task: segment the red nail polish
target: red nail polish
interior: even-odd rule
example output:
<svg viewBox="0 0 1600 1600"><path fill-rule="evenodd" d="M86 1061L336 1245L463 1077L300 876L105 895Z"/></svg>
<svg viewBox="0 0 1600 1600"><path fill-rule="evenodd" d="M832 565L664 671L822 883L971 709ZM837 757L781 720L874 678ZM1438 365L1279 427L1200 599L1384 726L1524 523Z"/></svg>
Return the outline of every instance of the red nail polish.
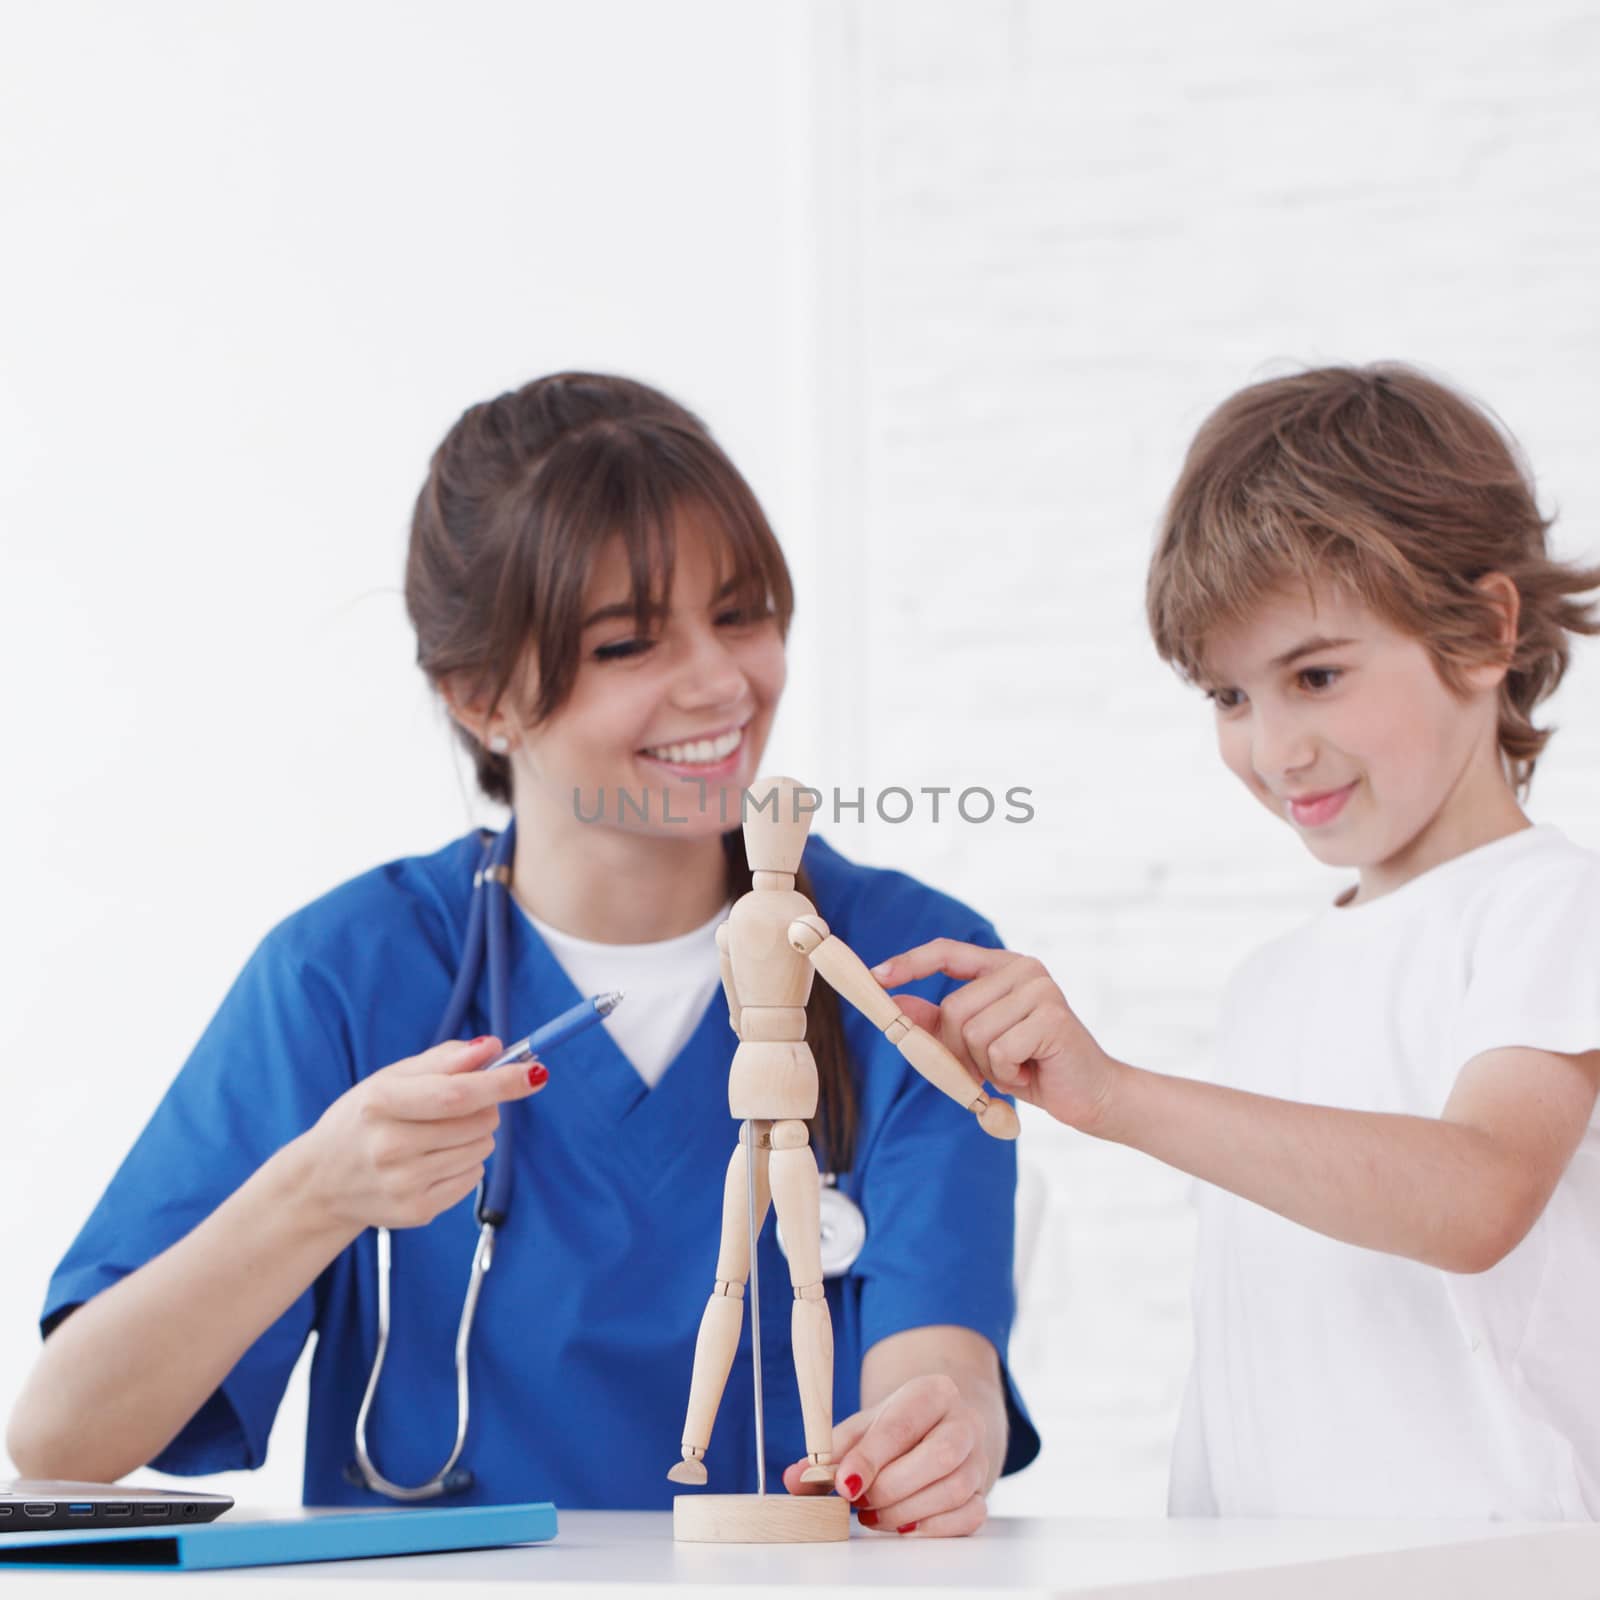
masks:
<svg viewBox="0 0 1600 1600"><path fill-rule="evenodd" d="M897 1528L897 1533L903 1535L916 1531L918 1525L915 1521Z"/></svg>
<svg viewBox="0 0 1600 1600"><path fill-rule="evenodd" d="M548 1069L540 1063L535 1062L528 1068L527 1076L530 1087L537 1088L541 1087L549 1078Z"/></svg>
<svg viewBox="0 0 1600 1600"><path fill-rule="evenodd" d="M858 1521L863 1525L870 1526L876 1526L878 1521L878 1515L876 1511L869 1509L859 1509L857 1513Z"/></svg>
<svg viewBox="0 0 1600 1600"><path fill-rule="evenodd" d="M469 1048L475 1048L489 1041L492 1036L480 1036L468 1041Z"/></svg>
<svg viewBox="0 0 1600 1600"><path fill-rule="evenodd" d="M862 1492L863 1480L858 1474L851 1474L844 1479L844 1486L847 1498L853 1501Z"/></svg>

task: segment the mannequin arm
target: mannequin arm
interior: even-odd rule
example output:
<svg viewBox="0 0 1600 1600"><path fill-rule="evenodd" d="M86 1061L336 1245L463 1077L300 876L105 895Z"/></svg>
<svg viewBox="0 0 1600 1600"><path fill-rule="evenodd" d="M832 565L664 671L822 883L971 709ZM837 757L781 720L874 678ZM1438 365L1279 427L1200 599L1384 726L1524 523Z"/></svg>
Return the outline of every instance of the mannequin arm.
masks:
<svg viewBox="0 0 1600 1600"><path fill-rule="evenodd" d="M905 1059L936 1088L973 1113L985 1132L996 1138L1015 1139L1020 1129L1016 1113L1005 1100L988 1098L981 1084L940 1041L912 1022L873 977L858 955L840 939L832 935L823 919L814 914L795 919L787 930L790 946L803 955L838 994L877 1026Z"/></svg>
<svg viewBox="0 0 1600 1600"><path fill-rule="evenodd" d="M724 922L717 927L715 938L717 946L722 984L728 1007L730 1026L737 1036L740 1029L740 1007L734 981L733 969L729 947L729 922Z"/></svg>

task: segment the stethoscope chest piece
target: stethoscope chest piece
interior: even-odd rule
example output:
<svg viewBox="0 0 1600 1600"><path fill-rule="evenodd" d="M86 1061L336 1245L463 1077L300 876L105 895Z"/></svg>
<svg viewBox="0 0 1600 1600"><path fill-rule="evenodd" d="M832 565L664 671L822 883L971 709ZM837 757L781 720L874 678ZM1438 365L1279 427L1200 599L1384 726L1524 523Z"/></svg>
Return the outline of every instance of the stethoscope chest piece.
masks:
<svg viewBox="0 0 1600 1600"><path fill-rule="evenodd" d="M823 1174L820 1195L820 1256L824 1278L845 1277L861 1253L867 1237L866 1222L861 1208L837 1187L836 1174ZM787 1260L788 1253L780 1228L775 1225L777 1244Z"/></svg>

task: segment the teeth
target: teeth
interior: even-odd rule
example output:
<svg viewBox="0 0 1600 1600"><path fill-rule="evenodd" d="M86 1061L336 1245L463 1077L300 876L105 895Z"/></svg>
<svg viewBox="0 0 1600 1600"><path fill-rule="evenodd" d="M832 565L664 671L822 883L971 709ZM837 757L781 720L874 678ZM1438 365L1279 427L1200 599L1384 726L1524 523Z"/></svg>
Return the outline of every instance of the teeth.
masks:
<svg viewBox="0 0 1600 1600"><path fill-rule="evenodd" d="M657 759L677 764L714 764L724 759L742 743L742 729L735 729L712 740L703 740L658 747L646 747L645 753Z"/></svg>

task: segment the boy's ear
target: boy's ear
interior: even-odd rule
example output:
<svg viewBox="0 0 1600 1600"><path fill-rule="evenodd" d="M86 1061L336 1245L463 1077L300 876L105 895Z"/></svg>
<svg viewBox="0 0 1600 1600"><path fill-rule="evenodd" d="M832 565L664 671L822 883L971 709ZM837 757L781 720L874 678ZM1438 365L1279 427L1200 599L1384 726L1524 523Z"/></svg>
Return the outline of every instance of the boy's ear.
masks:
<svg viewBox="0 0 1600 1600"><path fill-rule="evenodd" d="M1474 587L1489 601L1496 615L1496 640L1491 654L1467 670L1467 677L1473 686L1484 690L1497 688L1506 675L1516 648L1520 610L1520 595L1514 582L1507 574L1498 571L1487 573L1476 581Z"/></svg>

